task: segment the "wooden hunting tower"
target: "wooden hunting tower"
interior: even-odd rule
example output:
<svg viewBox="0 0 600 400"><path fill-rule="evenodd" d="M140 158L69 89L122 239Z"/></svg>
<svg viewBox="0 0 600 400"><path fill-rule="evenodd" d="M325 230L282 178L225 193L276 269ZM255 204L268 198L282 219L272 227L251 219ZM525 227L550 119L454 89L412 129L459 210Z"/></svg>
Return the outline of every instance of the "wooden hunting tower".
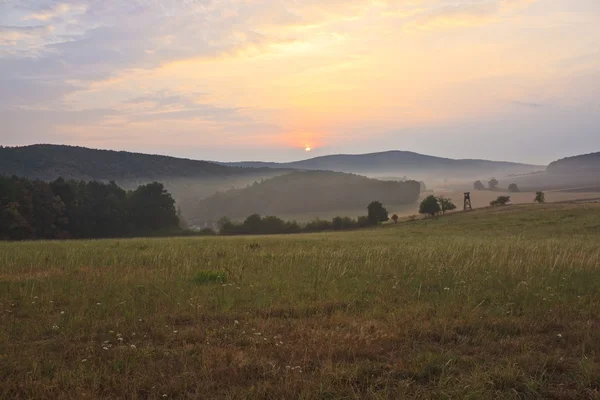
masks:
<svg viewBox="0 0 600 400"><path fill-rule="evenodd" d="M471 201L470 192L465 192L464 195L464 211L471 210L472 210L472 205Z"/></svg>

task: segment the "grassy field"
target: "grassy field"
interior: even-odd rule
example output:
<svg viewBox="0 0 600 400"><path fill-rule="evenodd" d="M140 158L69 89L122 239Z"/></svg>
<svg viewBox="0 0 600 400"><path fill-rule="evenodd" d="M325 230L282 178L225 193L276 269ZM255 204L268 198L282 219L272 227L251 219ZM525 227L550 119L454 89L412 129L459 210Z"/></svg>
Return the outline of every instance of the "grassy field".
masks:
<svg viewBox="0 0 600 400"><path fill-rule="evenodd" d="M204 238L18 243L0 243L0 398L57 398L388 399L496 399L600 399L600 204L558 204L517 206L453 214L446 217L348 233L274 237Z"/></svg>

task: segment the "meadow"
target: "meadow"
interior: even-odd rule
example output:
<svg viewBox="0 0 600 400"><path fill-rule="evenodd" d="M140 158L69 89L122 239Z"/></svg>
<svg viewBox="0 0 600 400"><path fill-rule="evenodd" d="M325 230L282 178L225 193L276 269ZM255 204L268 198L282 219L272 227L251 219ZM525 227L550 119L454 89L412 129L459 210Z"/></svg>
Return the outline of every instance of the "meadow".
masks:
<svg viewBox="0 0 600 400"><path fill-rule="evenodd" d="M600 399L600 204L519 205L482 210L352 232L292 236L183 238L0 243L0 399L44 398L357 399L535 399Z"/></svg>

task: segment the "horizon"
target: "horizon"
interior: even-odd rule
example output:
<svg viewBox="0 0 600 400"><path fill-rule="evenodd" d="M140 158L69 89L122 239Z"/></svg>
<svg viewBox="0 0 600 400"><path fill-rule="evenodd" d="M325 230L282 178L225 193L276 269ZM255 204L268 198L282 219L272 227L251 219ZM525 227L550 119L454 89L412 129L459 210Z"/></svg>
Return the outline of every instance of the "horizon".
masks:
<svg viewBox="0 0 600 400"><path fill-rule="evenodd" d="M135 154L183 159L187 159L191 161L201 161L219 164L252 163L271 163L282 164L295 163L309 160L319 158L335 156L364 156L375 155L385 153L409 153L429 157L459 161L487 161L501 163L508 163L521 164L539 167L546 167L551 163L560 159L573 157L600 152L595 152L571 155L565 156L551 161L545 164L539 164L517 161L498 159L466 158L453 158L437 155L425 153L420 153L408 150L391 149L365 153L335 153L316 155L308 153L305 158L301 158L289 161L283 161L257 160L245 159L228 161L224 160L192 158L157 152L154 153L142 152L134 150L123 150L108 148L99 148L76 145L48 143L33 143L33 144L9 146L0 145L0 147L11 148L21 148L39 146L57 146L78 147L90 150L124 152Z"/></svg>
<svg viewBox="0 0 600 400"><path fill-rule="evenodd" d="M224 162L254 159L264 162L292 162L326 155L375 153L397 149L444 158L494 160L538 165L600 150L600 27L597 23L600 7L598 0L556 0L438 0L321 2L310 0L278 5L264 0L239 1L235 0L139 0L130 3L90 0L8 0L0 3L0 118L4 123L0 143L7 146L28 145L42 142Z"/></svg>

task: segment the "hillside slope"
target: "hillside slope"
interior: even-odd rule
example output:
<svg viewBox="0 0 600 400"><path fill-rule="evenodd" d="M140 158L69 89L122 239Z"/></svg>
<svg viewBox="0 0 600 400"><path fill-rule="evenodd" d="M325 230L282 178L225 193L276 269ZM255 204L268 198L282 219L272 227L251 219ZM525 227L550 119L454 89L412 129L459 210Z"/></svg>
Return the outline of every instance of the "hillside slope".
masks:
<svg viewBox="0 0 600 400"><path fill-rule="evenodd" d="M594 172L600 172L600 152L595 153L593 153L570 157L565 158L555 161L548 165L547 171L551 173L559 173Z"/></svg>
<svg viewBox="0 0 600 400"><path fill-rule="evenodd" d="M494 174L500 175L533 172L544 168L539 166L525 164L472 159L453 159L430 156L406 151L390 151L377 153L354 155L330 155L289 163L245 162L229 163L225 165L240 167L277 168L288 168L308 170L326 170L350 173L377 175L406 175L412 178L422 178L422 175L429 175L440 174L444 176L467 177Z"/></svg>
<svg viewBox="0 0 600 400"><path fill-rule="evenodd" d="M238 175L248 171L238 168L234 168L209 162L163 156L134 153L119 151L99 150L80 147L57 145L34 145L22 147L8 147L0 148L0 175L10 176L15 175L31 179L52 180L61 177L66 179L97 180L150 180L168 177L179 178L188 178Z"/></svg>
<svg viewBox="0 0 600 400"><path fill-rule="evenodd" d="M420 184L415 181L402 182L377 180L355 175L325 171L298 171L275 177L242 189L236 189L214 195L198 203L189 213L191 221L198 224L215 221L224 216L235 219L240 219L255 213L263 215L283 215L309 213L366 208L371 201L377 200L387 204L410 204L416 202L420 193Z"/></svg>
<svg viewBox="0 0 600 400"><path fill-rule="evenodd" d="M501 186L506 186L510 183L516 183L523 190L554 190L577 189L583 192L588 191L598 192L600 189L600 152L565 158L550 163L545 171L502 179L499 179Z"/></svg>

